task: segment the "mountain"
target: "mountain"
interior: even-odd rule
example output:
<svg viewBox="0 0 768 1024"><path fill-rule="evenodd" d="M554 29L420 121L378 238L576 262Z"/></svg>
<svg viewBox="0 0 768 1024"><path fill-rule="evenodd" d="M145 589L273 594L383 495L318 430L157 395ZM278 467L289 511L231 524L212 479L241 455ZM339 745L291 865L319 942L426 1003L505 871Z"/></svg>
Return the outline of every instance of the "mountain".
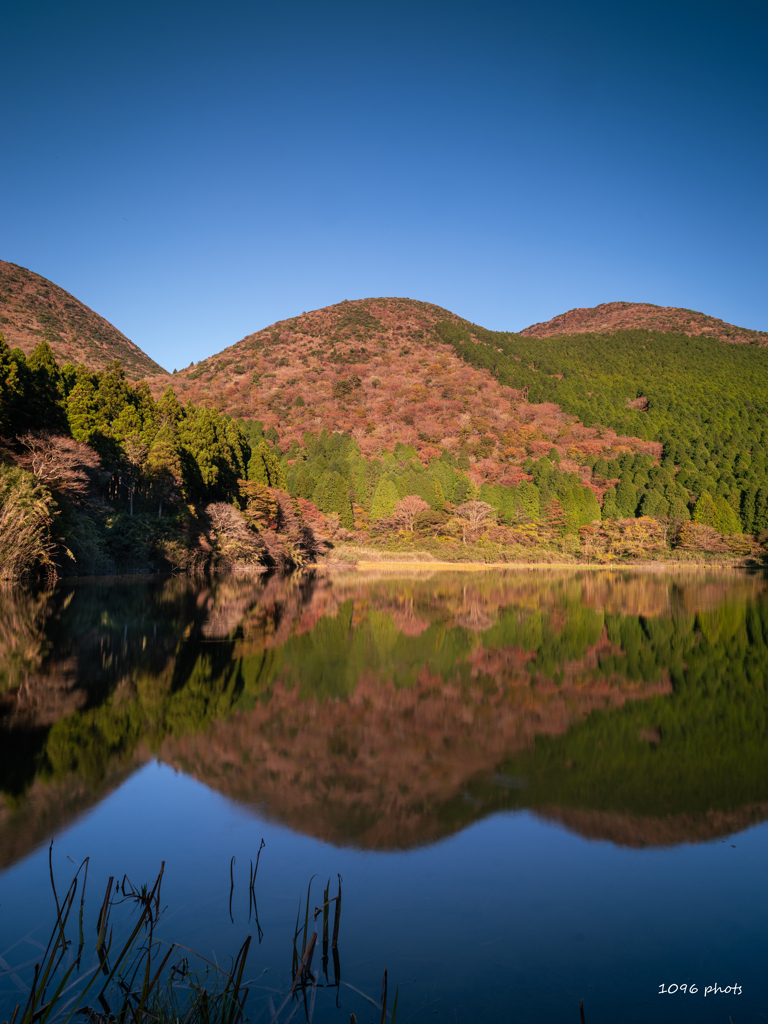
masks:
<svg viewBox="0 0 768 1024"><path fill-rule="evenodd" d="M440 334L450 330L475 339L492 335L438 305L402 298L374 298L344 302L279 322L250 335L213 356L174 375L173 384L180 400L212 405L234 417L257 418L267 427L276 427L285 445L301 440L305 431L349 431L367 455L399 443L412 446L423 458L439 452L440 446L458 449L470 443L486 461L484 479L506 479L511 462L523 462L527 448L544 455L563 438L561 456L566 459L568 449L597 450L619 439L612 431L598 443L597 430L584 427L553 404L533 404L493 375L495 369L471 366L461 352ZM653 451L647 443L624 438L625 449ZM165 379L149 382L157 394L168 384Z"/></svg>
<svg viewBox="0 0 768 1024"><path fill-rule="evenodd" d="M0 329L10 347L20 347L28 357L40 340L48 341L58 362L84 363L93 369L104 369L117 358L121 361L128 377L137 380L149 375L168 377L163 369L109 322L60 287L39 275L12 263L0 261Z"/></svg>
<svg viewBox="0 0 768 1024"><path fill-rule="evenodd" d="M592 307L576 308L559 315L548 321L531 325L518 333L524 336L543 338L547 337L588 333L611 333L621 330L646 330L709 337L736 344L768 345L768 332L738 327L700 312L678 307L663 307L647 303L611 302Z"/></svg>

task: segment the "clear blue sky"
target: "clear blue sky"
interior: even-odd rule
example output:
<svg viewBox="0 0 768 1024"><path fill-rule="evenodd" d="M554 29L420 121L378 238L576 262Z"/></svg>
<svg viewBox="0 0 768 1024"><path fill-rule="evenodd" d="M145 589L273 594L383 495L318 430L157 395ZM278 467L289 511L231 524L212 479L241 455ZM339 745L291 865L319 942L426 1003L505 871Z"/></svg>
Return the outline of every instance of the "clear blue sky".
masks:
<svg viewBox="0 0 768 1024"><path fill-rule="evenodd" d="M435 302L489 328L518 329L571 308L619 299L690 307L751 328L768 329L768 118L768 4L763 0L607 2L506 2L290 0L281 3L118 0L4 0L0 8L2 115L0 257L45 275L94 308L169 369L196 361L270 322L348 298L393 294Z"/></svg>

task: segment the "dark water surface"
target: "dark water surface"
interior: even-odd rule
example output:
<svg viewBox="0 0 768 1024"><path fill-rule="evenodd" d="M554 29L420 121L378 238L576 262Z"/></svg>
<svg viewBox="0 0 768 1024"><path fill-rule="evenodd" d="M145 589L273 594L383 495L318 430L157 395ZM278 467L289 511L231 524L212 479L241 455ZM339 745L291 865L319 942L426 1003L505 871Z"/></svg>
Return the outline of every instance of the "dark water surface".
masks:
<svg viewBox="0 0 768 1024"><path fill-rule="evenodd" d="M66 584L50 595L3 591L0 611L0 1020L25 994L55 916L48 874L48 842L58 884L63 889L84 857L90 856L84 933L92 962L96 918L109 875L148 883L166 861L161 933L223 963L251 933L249 1019L268 1022L290 986L297 911L315 874L309 908L320 906L325 882L344 878L337 965L329 958L327 983L318 946L315 1021L378 1021L382 971L399 987L398 1021L577 1021L582 997L588 1024L629 1021L748 1021L768 1018L768 695L768 589L763 577L724 573L638 574L573 570L276 581L155 579ZM249 913L248 874L264 838L256 886L258 925ZM694 982L699 992L658 995L660 986ZM115 932L129 928L129 911L115 908ZM713 985L742 987L740 994L704 994ZM303 1001L292 1020L307 1019ZM230 861L235 855L231 914Z"/></svg>

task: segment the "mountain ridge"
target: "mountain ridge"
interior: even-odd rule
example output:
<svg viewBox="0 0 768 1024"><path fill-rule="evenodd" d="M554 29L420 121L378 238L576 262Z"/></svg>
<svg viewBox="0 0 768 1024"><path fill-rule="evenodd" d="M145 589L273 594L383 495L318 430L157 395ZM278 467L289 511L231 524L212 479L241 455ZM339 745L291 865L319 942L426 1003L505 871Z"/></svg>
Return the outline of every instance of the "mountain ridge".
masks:
<svg viewBox="0 0 768 1024"><path fill-rule="evenodd" d="M18 265L0 260L0 329L10 347L19 346L27 357L41 340L48 342L58 362L85 363L90 369L103 370L116 359L120 360L129 378L135 381L146 375L168 377L167 372L138 346L104 318L59 286L38 274Z"/></svg>
<svg viewBox="0 0 768 1024"><path fill-rule="evenodd" d="M642 329L710 337L732 344L751 344L768 345L768 332L739 327L703 313L680 307L666 307L645 303L614 301L591 307L578 307L557 315L549 320L531 325L518 332L522 336L539 338L588 333L612 333L616 331Z"/></svg>

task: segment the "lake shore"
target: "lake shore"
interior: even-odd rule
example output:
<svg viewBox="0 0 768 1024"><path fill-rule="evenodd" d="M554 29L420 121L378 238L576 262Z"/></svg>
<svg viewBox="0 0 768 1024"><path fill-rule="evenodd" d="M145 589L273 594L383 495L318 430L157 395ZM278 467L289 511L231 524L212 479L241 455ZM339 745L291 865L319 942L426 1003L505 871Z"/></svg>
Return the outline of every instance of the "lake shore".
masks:
<svg viewBox="0 0 768 1024"><path fill-rule="evenodd" d="M417 570L433 572L473 572L507 570L527 570L560 569L599 571L668 572L672 571L701 572L744 570L757 570L763 567L755 565L746 565L740 562L724 563L657 561L642 563L625 563L609 565L593 563L557 562L518 562L514 563L500 562L489 563L475 562L451 562L412 560L398 560L382 561L362 559L355 562L336 562L326 563L326 568L336 572L351 571L361 572L370 571L386 571Z"/></svg>

